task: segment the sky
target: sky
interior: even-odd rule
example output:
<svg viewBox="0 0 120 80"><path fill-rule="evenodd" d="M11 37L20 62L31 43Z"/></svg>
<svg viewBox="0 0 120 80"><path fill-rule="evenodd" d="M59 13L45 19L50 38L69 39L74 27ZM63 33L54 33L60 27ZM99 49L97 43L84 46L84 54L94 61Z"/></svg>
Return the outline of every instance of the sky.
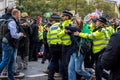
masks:
<svg viewBox="0 0 120 80"><path fill-rule="evenodd" d="M120 0L113 0L116 1L120 4Z"/></svg>

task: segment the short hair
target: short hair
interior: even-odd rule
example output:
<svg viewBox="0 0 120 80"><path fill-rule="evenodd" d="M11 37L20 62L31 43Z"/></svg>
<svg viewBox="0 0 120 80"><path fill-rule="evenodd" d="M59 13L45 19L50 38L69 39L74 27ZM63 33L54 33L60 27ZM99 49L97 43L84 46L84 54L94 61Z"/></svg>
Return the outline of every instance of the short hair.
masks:
<svg viewBox="0 0 120 80"><path fill-rule="evenodd" d="M10 13L11 15L11 13L14 8L11 6L9 6L7 7L5 12L8 13Z"/></svg>
<svg viewBox="0 0 120 80"><path fill-rule="evenodd" d="M11 14L13 15L11 16L15 15L15 14L20 12L21 11L17 9L13 9Z"/></svg>

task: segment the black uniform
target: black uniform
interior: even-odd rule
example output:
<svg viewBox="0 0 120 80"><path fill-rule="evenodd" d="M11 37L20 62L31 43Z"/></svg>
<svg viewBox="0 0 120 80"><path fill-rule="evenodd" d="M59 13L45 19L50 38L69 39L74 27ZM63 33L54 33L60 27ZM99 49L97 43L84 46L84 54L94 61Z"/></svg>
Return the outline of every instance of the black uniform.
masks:
<svg viewBox="0 0 120 80"><path fill-rule="evenodd" d="M38 45L39 47L38 42L39 42L38 33L38 24L36 20L35 19L33 24L31 24L32 31L33 31L31 35L30 36L30 46L29 57L29 61L37 61L38 59L38 50L39 52Z"/></svg>
<svg viewBox="0 0 120 80"><path fill-rule="evenodd" d="M118 32L112 35L108 45L107 46L102 56L101 60L103 68L107 70L110 70L110 80L120 80L120 50L119 52L120 48L120 29Z"/></svg>

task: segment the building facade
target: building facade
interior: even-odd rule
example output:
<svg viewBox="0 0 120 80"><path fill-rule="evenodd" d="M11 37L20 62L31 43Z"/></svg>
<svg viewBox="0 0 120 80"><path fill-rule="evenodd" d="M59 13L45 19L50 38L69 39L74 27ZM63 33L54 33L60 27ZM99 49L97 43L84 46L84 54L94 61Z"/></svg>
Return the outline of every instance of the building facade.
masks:
<svg viewBox="0 0 120 80"><path fill-rule="evenodd" d="M0 0L0 16L4 14L5 12L5 8L10 7L8 6L12 7L16 7L15 6L16 1L14 0Z"/></svg>

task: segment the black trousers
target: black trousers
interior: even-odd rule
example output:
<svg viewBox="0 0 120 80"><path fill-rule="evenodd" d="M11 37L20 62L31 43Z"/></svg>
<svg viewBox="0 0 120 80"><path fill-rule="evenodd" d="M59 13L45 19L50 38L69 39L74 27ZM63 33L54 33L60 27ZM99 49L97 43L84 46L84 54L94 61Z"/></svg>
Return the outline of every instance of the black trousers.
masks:
<svg viewBox="0 0 120 80"><path fill-rule="evenodd" d="M104 71L103 70L101 63L101 55L103 54L104 50L105 49L102 50L99 52L95 54L95 70L96 80L102 80L102 76L103 77L107 80L108 80L108 76L109 77L107 73Z"/></svg>
<svg viewBox="0 0 120 80"><path fill-rule="evenodd" d="M32 61L37 61L38 59L38 53L39 49L38 46L38 42L30 42L29 55L29 61L34 60Z"/></svg>
<svg viewBox="0 0 120 80"><path fill-rule="evenodd" d="M94 68L94 66L95 60L93 59L95 59L94 56L92 49L93 48L91 48L88 53L85 54L84 64L85 68Z"/></svg>
<svg viewBox="0 0 120 80"><path fill-rule="evenodd" d="M20 44L18 48L18 54L17 55L21 57L23 60L26 56L27 58L29 54L29 38L26 37L24 38L21 40L20 39Z"/></svg>
<svg viewBox="0 0 120 80"><path fill-rule="evenodd" d="M48 78L50 80L54 80L54 74L56 71L57 69L58 71L59 61L60 59L61 61L61 45L50 45L50 50L49 48L51 56L49 69ZM58 66L57 67L57 65L58 65Z"/></svg>
<svg viewBox="0 0 120 80"><path fill-rule="evenodd" d="M66 46L62 45L62 70L63 68L62 73L62 80L68 80L68 66L70 59L70 57L73 52L74 48L72 48L71 44L70 46Z"/></svg>

